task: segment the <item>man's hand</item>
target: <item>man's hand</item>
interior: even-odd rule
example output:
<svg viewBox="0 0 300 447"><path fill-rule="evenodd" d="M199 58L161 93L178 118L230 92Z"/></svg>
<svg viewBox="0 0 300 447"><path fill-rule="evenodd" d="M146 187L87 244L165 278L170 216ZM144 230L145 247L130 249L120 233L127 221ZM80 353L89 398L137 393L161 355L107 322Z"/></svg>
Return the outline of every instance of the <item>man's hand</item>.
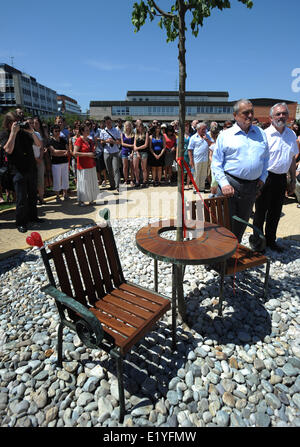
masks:
<svg viewBox="0 0 300 447"><path fill-rule="evenodd" d="M288 195L290 195L294 194L296 185L296 180L292 180L288 185L287 189Z"/></svg>
<svg viewBox="0 0 300 447"><path fill-rule="evenodd" d="M222 188L222 192L224 196L229 197L233 197L234 195L235 190L234 189L231 185L228 184L223 187Z"/></svg>
<svg viewBox="0 0 300 447"><path fill-rule="evenodd" d="M257 199L261 194L261 192L264 185L264 182L262 180L258 180L257 186L257 190L256 197Z"/></svg>
<svg viewBox="0 0 300 447"><path fill-rule="evenodd" d="M12 133L17 134L20 129L20 127L16 121L12 123L11 130Z"/></svg>

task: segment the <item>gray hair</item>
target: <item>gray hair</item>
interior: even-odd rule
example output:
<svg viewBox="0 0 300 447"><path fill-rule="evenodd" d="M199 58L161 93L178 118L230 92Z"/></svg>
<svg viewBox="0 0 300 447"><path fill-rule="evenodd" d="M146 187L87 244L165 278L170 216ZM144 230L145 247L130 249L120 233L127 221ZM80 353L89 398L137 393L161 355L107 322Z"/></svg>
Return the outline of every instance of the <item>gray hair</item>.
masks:
<svg viewBox="0 0 300 447"><path fill-rule="evenodd" d="M248 99L244 99L246 98L242 99L241 99L236 102L233 107L233 113L238 113L241 104L251 104L252 106L252 102Z"/></svg>
<svg viewBox="0 0 300 447"><path fill-rule="evenodd" d="M285 107L287 111L288 115L289 114L289 110L287 104L284 102L280 103L278 103L272 106L270 110L270 117L273 117L273 115L275 108L279 107L280 106Z"/></svg>
<svg viewBox="0 0 300 447"><path fill-rule="evenodd" d="M204 122L201 122L197 124L196 127L198 129L202 127L206 127L208 125Z"/></svg>

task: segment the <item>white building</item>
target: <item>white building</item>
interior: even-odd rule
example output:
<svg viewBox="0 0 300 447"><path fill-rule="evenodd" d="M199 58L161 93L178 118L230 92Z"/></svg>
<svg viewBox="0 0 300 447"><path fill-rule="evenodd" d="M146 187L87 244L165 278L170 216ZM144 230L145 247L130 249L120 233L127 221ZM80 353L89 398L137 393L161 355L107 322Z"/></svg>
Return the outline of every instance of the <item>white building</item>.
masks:
<svg viewBox="0 0 300 447"><path fill-rule="evenodd" d="M81 115L81 109L76 100L67 96L63 95L58 95L57 97L58 109L59 113L64 114L70 114Z"/></svg>
<svg viewBox="0 0 300 447"><path fill-rule="evenodd" d="M90 101L90 118L101 119L106 115L110 115L114 121L119 118L132 117L133 120L140 119L151 122L154 118L163 121L172 121L178 118L179 112L178 101L179 103L178 91L128 91L126 100L120 101ZM233 105L228 100L229 95L228 92L217 92L187 91L185 96L186 106L186 119L191 121L195 119L199 120L222 121L232 119Z"/></svg>
<svg viewBox="0 0 300 447"><path fill-rule="evenodd" d="M2 113L14 107L19 107L23 108L32 115L41 115L41 116L57 114L58 110L57 103L57 92L37 82L35 78L14 68L6 64L0 63L0 110Z"/></svg>

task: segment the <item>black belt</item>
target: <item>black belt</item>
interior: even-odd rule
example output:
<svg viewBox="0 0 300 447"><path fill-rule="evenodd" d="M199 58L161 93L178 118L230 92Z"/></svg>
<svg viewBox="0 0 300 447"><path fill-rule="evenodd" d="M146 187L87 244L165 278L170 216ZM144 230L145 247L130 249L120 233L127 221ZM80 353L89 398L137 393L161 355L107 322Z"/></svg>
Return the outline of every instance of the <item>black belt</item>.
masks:
<svg viewBox="0 0 300 447"><path fill-rule="evenodd" d="M225 174L231 177L235 180L240 183L254 183L258 181L259 179L250 180L244 179L239 178L225 171Z"/></svg>
<svg viewBox="0 0 300 447"><path fill-rule="evenodd" d="M283 177L287 175L286 173L280 174L275 173L271 171L268 171L268 175L278 176L282 176Z"/></svg>

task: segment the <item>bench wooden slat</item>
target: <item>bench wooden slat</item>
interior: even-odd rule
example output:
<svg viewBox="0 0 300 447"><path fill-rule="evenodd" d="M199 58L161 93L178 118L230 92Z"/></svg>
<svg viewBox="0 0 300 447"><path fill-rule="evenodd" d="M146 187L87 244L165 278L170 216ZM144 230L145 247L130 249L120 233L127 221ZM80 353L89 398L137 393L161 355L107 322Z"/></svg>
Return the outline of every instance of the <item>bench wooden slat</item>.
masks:
<svg viewBox="0 0 300 447"><path fill-rule="evenodd" d="M120 334L119 332L114 331L110 328L104 325L106 324L102 323L102 327L104 331L105 332L114 339L115 343L115 345L123 349L126 345L128 340L128 337ZM90 308L90 310L98 319L99 314L98 312L102 313L95 308Z"/></svg>
<svg viewBox="0 0 300 447"><path fill-rule="evenodd" d="M224 227L224 220L223 209L223 205L220 201L216 201L217 209L217 223Z"/></svg>
<svg viewBox="0 0 300 447"><path fill-rule="evenodd" d="M120 285L119 289L122 290L126 291L130 293L135 293L133 294L138 295L144 298L147 298L155 303L160 304L165 304L166 298L164 298L156 294L151 292L150 290L146 290L142 289L138 286L136 286L126 283L124 283Z"/></svg>
<svg viewBox="0 0 300 447"><path fill-rule="evenodd" d="M67 294L68 296L73 297L74 297L73 291L71 287L64 260L63 257L61 246L57 245L52 248L52 255L56 270L60 286L63 292Z"/></svg>
<svg viewBox="0 0 300 447"><path fill-rule="evenodd" d="M109 269L107 263L107 258L103 247L103 243L101 235L103 234L103 231L100 232L99 230L95 229L93 232L94 244L96 251L99 264L100 265L103 278L106 291L106 293L109 293L114 287L112 283L112 282Z"/></svg>
<svg viewBox="0 0 300 447"><path fill-rule="evenodd" d="M123 350L128 350L143 337L150 331L153 326L153 324L159 320L169 308L170 307L170 303L167 299L166 302L164 306L160 306L160 308L151 319L149 319L145 321L143 326L139 328L139 331L135 331L128 339L126 344L124 344Z"/></svg>
<svg viewBox="0 0 300 447"><path fill-rule="evenodd" d="M76 298L81 304L87 305L87 302L83 286L81 280L77 262L74 254L73 247L74 241L68 241L68 243L64 244L63 249L65 255L66 261L68 267L70 278L71 278Z"/></svg>
<svg viewBox="0 0 300 447"><path fill-rule="evenodd" d="M121 283L120 276L120 266L117 259L118 258L113 241L112 234L111 230L109 226L103 228L103 232L102 235L104 243L108 261L110 266L110 270L113 277L115 287L119 287Z"/></svg>
<svg viewBox="0 0 300 447"><path fill-rule="evenodd" d="M136 330L134 327L127 325L121 321L114 317L104 313L99 309L98 308L93 311L101 323L123 335L127 336L127 337L133 334Z"/></svg>
<svg viewBox="0 0 300 447"><path fill-rule="evenodd" d="M79 264L80 270L82 277L83 283L84 283L88 299L90 304L93 304L95 300L95 287L92 280L89 267L87 262L83 245L83 238L77 238L75 239L74 240L74 247L77 257ZM98 282L95 283L98 284Z"/></svg>
<svg viewBox="0 0 300 447"><path fill-rule="evenodd" d="M81 237L84 245L86 255L85 256L85 261L88 265L92 274L92 278L89 274L89 281L93 279L94 283L94 287L96 291L99 299L105 294L103 279L100 272L97 256L95 249L92 238L88 234ZM93 297L89 296L92 301L94 299L95 293Z"/></svg>
<svg viewBox="0 0 300 447"><path fill-rule="evenodd" d="M110 314L110 315L115 316L126 323L138 328L144 323L145 319L141 318L134 314L115 304L110 301L108 301L101 299L95 303L95 307L98 309Z"/></svg>
<svg viewBox="0 0 300 447"><path fill-rule="evenodd" d="M137 305L131 303L126 300L125 301L119 297L114 294L110 295L103 296L103 300L109 302L113 303L113 304L122 308L126 309L133 314L141 318L147 319L153 315L153 312L150 312L150 311L140 307L141 306Z"/></svg>
<svg viewBox="0 0 300 447"><path fill-rule="evenodd" d="M115 289L112 293L113 295L118 297L133 304L135 304L139 307L151 312L156 312L159 308L160 306L155 303L152 302L147 299L141 297L131 293L123 292L123 291L119 289Z"/></svg>
<svg viewBox="0 0 300 447"><path fill-rule="evenodd" d="M237 272L241 271L267 263L268 261L267 257L260 253L254 252L249 248L239 243L236 251L229 260L226 261L226 266L225 275L231 275ZM204 213L206 222L216 223L226 228L231 231L231 224L230 220L228 200L226 197L222 196L204 200ZM191 202L192 218L197 220L197 204L196 200Z"/></svg>

